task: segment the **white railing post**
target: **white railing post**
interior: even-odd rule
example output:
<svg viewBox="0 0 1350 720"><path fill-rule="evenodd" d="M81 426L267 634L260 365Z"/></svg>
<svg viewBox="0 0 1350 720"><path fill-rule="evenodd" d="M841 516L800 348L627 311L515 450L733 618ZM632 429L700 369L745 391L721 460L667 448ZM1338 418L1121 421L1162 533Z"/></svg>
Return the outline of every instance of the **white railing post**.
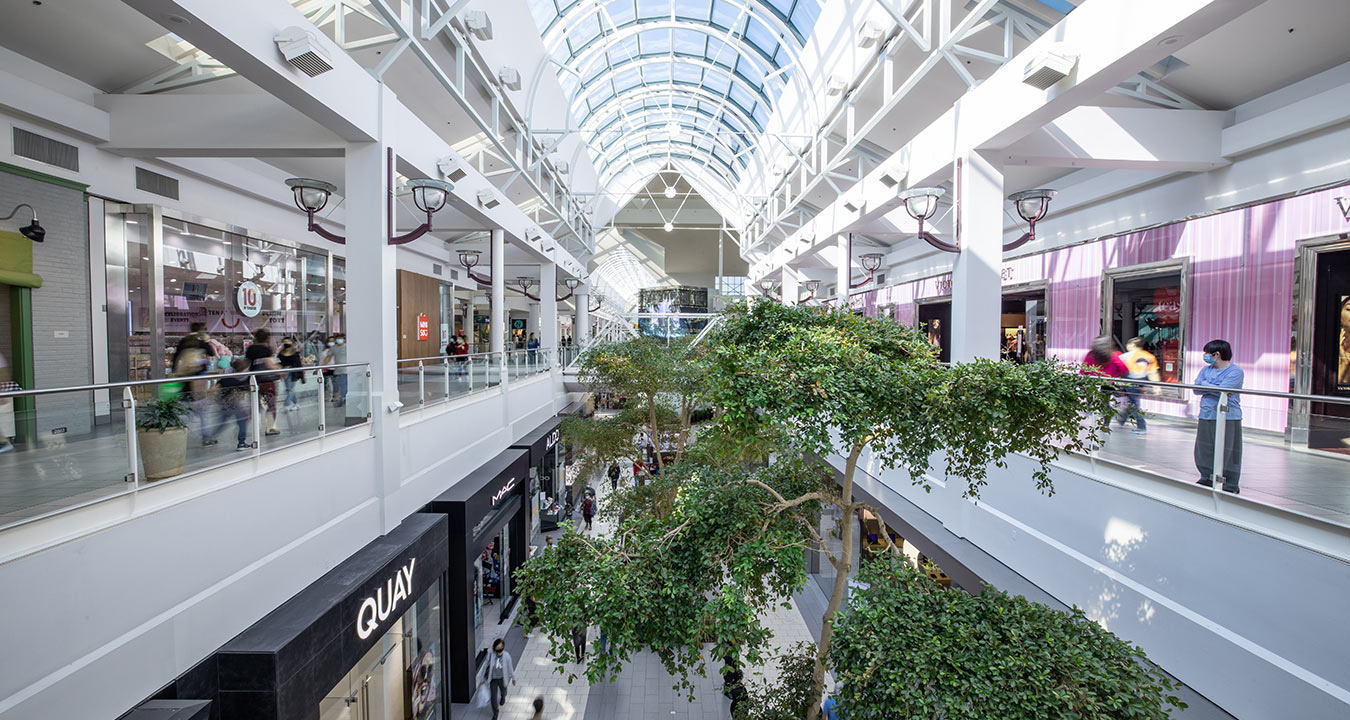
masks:
<svg viewBox="0 0 1350 720"><path fill-rule="evenodd" d="M125 481L134 483L139 488L139 451L136 427L136 407L135 400L130 387L123 388L122 405L124 413L124 420L128 451L128 472L125 477Z"/></svg>
<svg viewBox="0 0 1350 720"><path fill-rule="evenodd" d="M474 368L475 357L472 355L466 355L466 371L468 386L468 392L472 393L474 386Z"/></svg>
<svg viewBox="0 0 1350 720"><path fill-rule="evenodd" d="M442 362L443 368L444 396L447 401L450 397L451 392L450 387L450 360L447 356Z"/></svg>
<svg viewBox="0 0 1350 720"><path fill-rule="evenodd" d="M321 434L326 434L326 411L327 393L326 384L324 380L324 375L322 370L317 370L316 375L319 394L318 406L319 410L319 424L318 428Z"/></svg>
<svg viewBox="0 0 1350 720"><path fill-rule="evenodd" d="M418 402L419 408L425 404L425 373L424 362L420 360L418 362L418 381L419 395Z"/></svg>
<svg viewBox="0 0 1350 720"><path fill-rule="evenodd" d="M1211 487L1215 491L1219 490L1218 482L1224 471L1224 453L1226 429L1226 419L1228 408L1228 393L1220 391L1216 414L1214 440L1215 444L1214 451L1213 471L1210 478Z"/></svg>
<svg viewBox="0 0 1350 720"><path fill-rule="evenodd" d="M260 397L259 388L256 375L250 375L249 379L250 395L251 400L250 406L251 429L253 441L253 455L259 455L261 448L261 425L262 415L259 408L260 402Z"/></svg>

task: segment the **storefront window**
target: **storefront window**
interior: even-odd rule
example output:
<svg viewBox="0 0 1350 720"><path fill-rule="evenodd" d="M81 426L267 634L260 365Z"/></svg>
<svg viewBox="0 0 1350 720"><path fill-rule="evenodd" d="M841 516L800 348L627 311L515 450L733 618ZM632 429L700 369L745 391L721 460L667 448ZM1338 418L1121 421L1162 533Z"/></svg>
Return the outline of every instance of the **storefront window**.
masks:
<svg viewBox="0 0 1350 720"><path fill-rule="evenodd" d="M110 361L121 365L124 352L128 378L134 380L172 376L174 349L195 323L201 323L215 342L218 357L243 353L256 329L266 327L278 338L295 337L315 363L324 337L341 329L345 287L341 258L333 258L334 292L330 311L329 253L235 233L207 224L165 216L160 209L139 205L135 211L110 215L109 278L117 277L124 262L126 284L109 282L110 331L125 327L125 332L110 332ZM125 319L112 309L125 307Z"/></svg>
<svg viewBox="0 0 1350 720"><path fill-rule="evenodd" d="M445 716L445 692L441 682L444 653L441 644L441 595L439 586L433 586L418 599L407 613L391 625L382 638L320 702L319 720L443 720Z"/></svg>
<svg viewBox="0 0 1350 720"><path fill-rule="evenodd" d="M1162 268L1126 270L1106 274L1106 295L1110 302L1107 315L1109 326L1104 328L1122 350L1129 339L1140 337L1145 349L1156 357L1162 382L1178 383L1181 377L1185 311L1184 274L1180 265Z"/></svg>

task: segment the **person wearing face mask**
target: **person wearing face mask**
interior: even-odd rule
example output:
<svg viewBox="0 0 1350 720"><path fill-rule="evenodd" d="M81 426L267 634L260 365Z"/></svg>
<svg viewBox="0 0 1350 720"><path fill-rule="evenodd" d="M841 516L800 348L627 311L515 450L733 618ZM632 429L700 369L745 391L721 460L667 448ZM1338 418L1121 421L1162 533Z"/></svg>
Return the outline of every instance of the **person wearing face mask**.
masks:
<svg viewBox="0 0 1350 720"><path fill-rule="evenodd" d="M327 365L338 364L345 364L347 360L347 350L345 346L345 334L336 334L329 339L325 351L323 364ZM331 399L334 404L339 407L345 406L348 388L346 369L340 369L331 370Z"/></svg>
<svg viewBox="0 0 1350 720"><path fill-rule="evenodd" d="M494 641L492 651L489 655L479 676L479 685L488 684L489 701L492 709L492 716L494 720L498 718L499 708L505 701L507 693L506 683L515 684L513 659L510 653L506 651L504 641L500 638Z"/></svg>
<svg viewBox="0 0 1350 720"><path fill-rule="evenodd" d="M1219 397L1219 392L1200 391L1200 409L1194 455L1196 465L1201 477L1197 484L1213 487L1214 464ZM1203 359L1206 365L1196 378L1193 384L1231 390L1243 388L1244 376L1242 369L1232 362L1233 352L1229 343L1223 340L1212 340L1204 346ZM1242 444L1240 395L1230 393L1227 400L1228 406L1224 431L1223 466L1223 490L1238 495L1242 453Z"/></svg>

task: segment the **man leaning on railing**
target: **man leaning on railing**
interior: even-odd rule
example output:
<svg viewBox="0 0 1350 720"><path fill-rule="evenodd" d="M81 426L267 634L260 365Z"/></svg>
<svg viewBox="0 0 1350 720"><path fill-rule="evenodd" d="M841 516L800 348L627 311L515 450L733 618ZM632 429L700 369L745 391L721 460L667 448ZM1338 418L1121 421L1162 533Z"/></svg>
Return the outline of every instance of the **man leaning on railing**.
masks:
<svg viewBox="0 0 1350 720"><path fill-rule="evenodd" d="M1238 495L1242 455L1242 415L1239 395L1235 393L1202 391L1194 454L1196 466L1201 476L1198 484L1212 488L1215 471L1216 447L1221 436L1223 450L1221 471L1224 491ZM1212 340L1205 345L1203 359L1206 364L1194 381L1195 385L1216 387L1225 390L1237 390L1243 388L1244 376L1242 369L1232 362L1233 352L1229 343L1223 340ZM1221 414L1225 421L1220 428L1219 423Z"/></svg>

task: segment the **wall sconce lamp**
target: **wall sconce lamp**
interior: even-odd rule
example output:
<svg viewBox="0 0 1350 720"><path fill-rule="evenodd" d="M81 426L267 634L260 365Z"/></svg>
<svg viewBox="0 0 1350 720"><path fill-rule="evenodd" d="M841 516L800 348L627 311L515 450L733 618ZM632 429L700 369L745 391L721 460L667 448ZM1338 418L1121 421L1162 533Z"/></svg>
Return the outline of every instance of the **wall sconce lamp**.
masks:
<svg viewBox="0 0 1350 720"><path fill-rule="evenodd" d="M941 240L924 228L924 223L932 218L936 214L938 201L946 192L944 188L938 187L918 187L901 191L898 195L906 211L918 224L917 236L939 250L956 253L960 251L959 237L955 243L949 243Z"/></svg>
<svg viewBox="0 0 1350 720"><path fill-rule="evenodd" d="M387 243L393 245L405 244L421 237L432 229L432 215L444 208L454 185L448 182L425 178L413 179L408 182L415 206L427 215L425 222L410 232L395 236L392 231L395 217L393 191L394 184L393 157L393 148L387 150L387 167L389 192L387 222ZM316 223L314 216L326 206L337 186L324 181L307 178L290 178L284 182L291 188L296 206L307 214L309 231L333 242L345 244L346 238L326 230Z"/></svg>
<svg viewBox="0 0 1350 720"><path fill-rule="evenodd" d="M860 288L872 282L875 276L876 271L880 268L884 257L881 253L867 253L859 257L859 262L863 269L867 272L867 276L856 284L850 284L849 289L851 290Z"/></svg>
<svg viewBox="0 0 1350 720"><path fill-rule="evenodd" d="M8 220L14 217L21 209L26 208L32 215L32 221L27 225L20 228L19 231L23 236L34 242L43 242L45 237L46 230L41 227L36 211L32 206L25 203L21 203L15 207L11 213L0 220Z"/></svg>
<svg viewBox="0 0 1350 720"><path fill-rule="evenodd" d="M1014 204L1020 217L1029 224L1029 230L1016 240L1003 246L1003 251L1013 250L1035 239L1035 226L1038 221L1044 218L1048 211L1048 207L1051 200L1057 194L1055 190L1041 188L1017 192L1007 197Z"/></svg>
<svg viewBox="0 0 1350 720"><path fill-rule="evenodd" d="M596 301L594 306L588 305L589 312L596 312L602 308L606 297L601 293L597 293L592 296Z"/></svg>
<svg viewBox="0 0 1350 720"><path fill-rule="evenodd" d="M759 280L759 287L765 297L773 297L779 289L780 281L772 277L764 277Z"/></svg>
<svg viewBox="0 0 1350 720"><path fill-rule="evenodd" d="M821 284L821 280L810 280L802 281L805 288L809 291L809 295L804 299L798 301L799 305L805 304L815 299Z"/></svg>

